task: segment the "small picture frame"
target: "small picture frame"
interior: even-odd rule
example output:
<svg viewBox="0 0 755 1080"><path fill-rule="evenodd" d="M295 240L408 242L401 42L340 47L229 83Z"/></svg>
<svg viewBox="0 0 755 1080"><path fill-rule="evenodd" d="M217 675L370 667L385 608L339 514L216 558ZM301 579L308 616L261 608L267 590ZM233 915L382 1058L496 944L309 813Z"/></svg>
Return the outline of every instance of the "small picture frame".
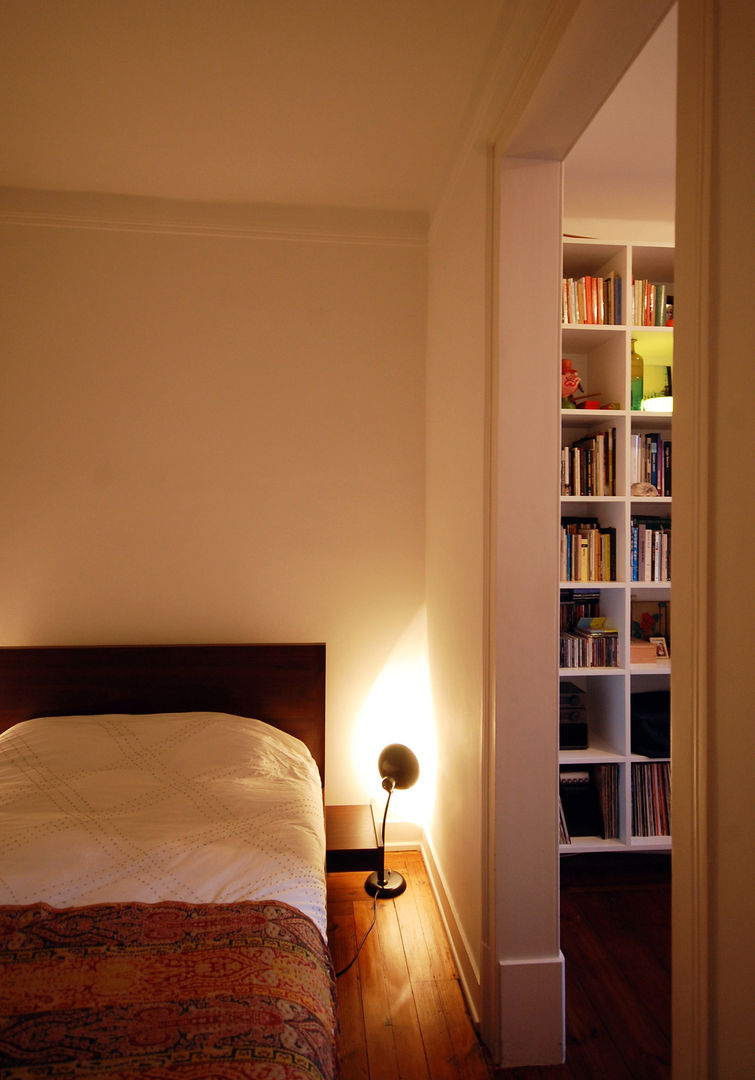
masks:
<svg viewBox="0 0 755 1080"><path fill-rule="evenodd" d="M649 639L650 643L654 645L656 650L656 659L665 659L669 658L668 646L665 637L650 637Z"/></svg>

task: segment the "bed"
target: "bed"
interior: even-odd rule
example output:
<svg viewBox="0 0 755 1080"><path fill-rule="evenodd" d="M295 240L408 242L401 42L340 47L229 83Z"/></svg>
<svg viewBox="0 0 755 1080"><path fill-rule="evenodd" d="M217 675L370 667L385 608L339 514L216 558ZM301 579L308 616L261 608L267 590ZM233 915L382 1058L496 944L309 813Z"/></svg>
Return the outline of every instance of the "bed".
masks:
<svg viewBox="0 0 755 1080"><path fill-rule="evenodd" d="M334 976L326 941L323 802L324 760L325 648L319 645L201 645L0 649L0 1079L48 1077L159 1078L329 1080L337 1075L337 1029Z"/></svg>

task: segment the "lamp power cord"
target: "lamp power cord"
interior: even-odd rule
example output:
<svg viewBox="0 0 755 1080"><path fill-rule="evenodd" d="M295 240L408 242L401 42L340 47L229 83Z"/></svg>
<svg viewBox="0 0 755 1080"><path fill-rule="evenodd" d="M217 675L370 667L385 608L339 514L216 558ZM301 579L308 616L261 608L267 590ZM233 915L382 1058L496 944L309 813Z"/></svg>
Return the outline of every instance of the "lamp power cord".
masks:
<svg viewBox="0 0 755 1080"><path fill-rule="evenodd" d="M375 925L376 921L377 895L373 899L373 908L372 919L370 924L359 943L353 956L346 966L335 972L336 978L340 977L350 969L356 961L362 948Z"/></svg>

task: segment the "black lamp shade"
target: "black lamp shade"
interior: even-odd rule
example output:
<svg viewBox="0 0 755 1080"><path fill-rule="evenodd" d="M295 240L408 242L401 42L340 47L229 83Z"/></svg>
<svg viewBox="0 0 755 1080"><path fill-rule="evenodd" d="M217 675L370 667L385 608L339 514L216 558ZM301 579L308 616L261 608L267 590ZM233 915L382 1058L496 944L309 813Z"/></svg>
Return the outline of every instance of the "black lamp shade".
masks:
<svg viewBox="0 0 755 1080"><path fill-rule="evenodd" d="M419 763L413 752L407 747L401 744L394 743L385 747L379 757L378 766L381 778L384 782L387 778L393 782L392 786L401 789L411 788L416 782L419 775Z"/></svg>

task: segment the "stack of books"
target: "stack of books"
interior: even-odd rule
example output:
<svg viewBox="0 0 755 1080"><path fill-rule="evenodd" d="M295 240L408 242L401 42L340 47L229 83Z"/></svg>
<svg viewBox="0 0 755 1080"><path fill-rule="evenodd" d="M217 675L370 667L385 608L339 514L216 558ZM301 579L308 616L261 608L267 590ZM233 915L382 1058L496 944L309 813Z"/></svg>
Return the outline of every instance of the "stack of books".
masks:
<svg viewBox="0 0 755 1080"><path fill-rule="evenodd" d="M575 629L570 632L563 632L560 636L560 668L572 668L619 667L619 651L618 630L607 625L604 617L579 619Z"/></svg>

